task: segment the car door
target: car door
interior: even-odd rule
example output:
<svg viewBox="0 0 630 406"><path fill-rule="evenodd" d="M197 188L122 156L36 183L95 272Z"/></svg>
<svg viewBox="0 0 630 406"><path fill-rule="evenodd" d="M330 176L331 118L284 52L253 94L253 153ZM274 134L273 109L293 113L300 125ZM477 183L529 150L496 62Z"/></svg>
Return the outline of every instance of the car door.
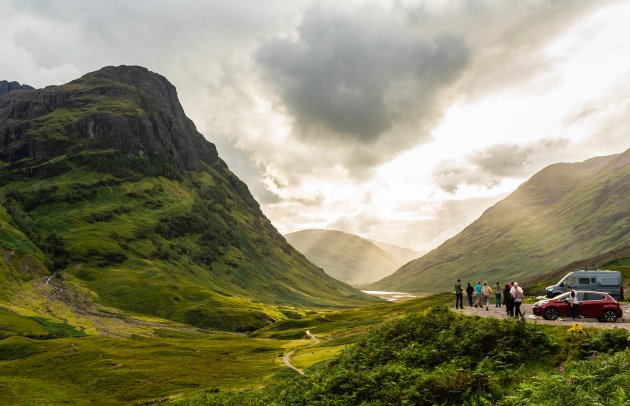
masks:
<svg viewBox="0 0 630 406"><path fill-rule="evenodd" d="M570 293L566 293L557 297L555 301L554 306L559 312L560 317L570 317L571 315L570 297Z"/></svg>
<svg viewBox="0 0 630 406"><path fill-rule="evenodd" d="M597 301L598 297L595 297L598 295L591 292L578 292L579 308L579 315L586 318L590 318L599 317L596 315Z"/></svg>

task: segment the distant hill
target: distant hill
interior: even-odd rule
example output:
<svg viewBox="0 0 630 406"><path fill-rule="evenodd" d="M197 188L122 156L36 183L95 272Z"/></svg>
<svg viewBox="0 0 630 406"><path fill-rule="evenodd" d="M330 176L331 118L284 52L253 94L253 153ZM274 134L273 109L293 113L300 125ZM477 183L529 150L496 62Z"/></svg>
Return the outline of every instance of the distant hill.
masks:
<svg viewBox="0 0 630 406"><path fill-rule="evenodd" d="M420 257L426 253L425 251L418 251L392 244L384 242L372 240L367 240L374 244L396 258L401 264L401 265L416 259Z"/></svg>
<svg viewBox="0 0 630 406"><path fill-rule="evenodd" d="M355 286L375 281L391 273L407 261L401 258L412 253L414 251L390 244L373 242L355 235L333 230L310 229L296 232L285 235L286 240L299 251L303 253L309 260L324 269L326 273L335 278Z"/></svg>
<svg viewBox="0 0 630 406"><path fill-rule="evenodd" d="M10 91L0 96L0 275L0 304L71 319L89 314L90 303L144 315L156 316L207 328L238 330L251 330L287 316L294 306L356 307L376 300L330 277L290 246L263 214L245 184L233 174L183 111L174 86L161 76L139 66L105 67L64 85L26 91ZM56 275L50 282L60 288L54 292L43 285L44 275Z"/></svg>
<svg viewBox="0 0 630 406"><path fill-rule="evenodd" d="M507 197L484 212L482 216L457 235L424 256L407 264L388 277L369 285L370 290L396 290L427 293L451 290L454 280L521 280L556 269L569 263L623 247L630 243L630 149L621 154L594 158L580 163L558 163L541 170Z"/></svg>

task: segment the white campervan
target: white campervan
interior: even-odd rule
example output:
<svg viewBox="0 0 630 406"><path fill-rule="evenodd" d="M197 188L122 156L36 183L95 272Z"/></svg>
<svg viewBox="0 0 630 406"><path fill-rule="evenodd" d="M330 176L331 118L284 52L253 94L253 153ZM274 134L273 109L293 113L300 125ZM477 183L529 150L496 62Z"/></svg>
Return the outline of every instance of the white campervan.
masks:
<svg viewBox="0 0 630 406"><path fill-rule="evenodd" d="M563 277L557 284L546 288L546 296L551 298L567 291L567 287L570 286L577 290L587 290L604 292L608 293L619 301L624 299L623 279L621 273L617 271L601 270L581 270L572 272Z"/></svg>

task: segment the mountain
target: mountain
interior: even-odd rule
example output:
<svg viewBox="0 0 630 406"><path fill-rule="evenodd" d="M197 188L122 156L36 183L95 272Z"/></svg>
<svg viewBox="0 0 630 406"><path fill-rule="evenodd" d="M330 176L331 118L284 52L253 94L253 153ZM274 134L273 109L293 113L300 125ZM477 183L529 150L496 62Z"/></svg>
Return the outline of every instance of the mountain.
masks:
<svg viewBox="0 0 630 406"><path fill-rule="evenodd" d="M22 85L15 81L9 82L5 80L1 80L3 81L0 81L0 96L1 96L10 92L16 91L29 90L34 90L34 88L28 85L22 84L24 85Z"/></svg>
<svg viewBox="0 0 630 406"><path fill-rule="evenodd" d="M0 245L4 258L0 273L3 286L0 303L27 312L49 312L53 316L71 320L96 311L107 314L120 311L165 318L202 327L235 330L251 330L294 313L294 306L359 306L376 300L327 275L287 243L263 214L245 184L232 173L218 155L214 145L205 140L182 110L175 87L162 76L137 66L105 67L64 85L35 90L10 92L0 96ZM43 282L48 273L54 277Z"/></svg>
<svg viewBox="0 0 630 406"><path fill-rule="evenodd" d="M455 280L460 277L463 281L486 280L521 280L556 269L569 263L620 248L630 243L630 149L621 154L594 158L580 163L558 163L541 170L507 197L484 212L482 216L457 235L426 255L405 265L390 276L370 285L369 289L421 292L450 291Z"/></svg>
<svg viewBox="0 0 630 406"><path fill-rule="evenodd" d="M413 250L408 248L402 247L397 245L379 241L371 240L367 240L372 243L391 255L399 261L402 265L410 261L419 258L427 252Z"/></svg>
<svg viewBox="0 0 630 406"><path fill-rule="evenodd" d="M355 286L376 281L390 274L401 266L405 262L378 246L374 243L355 235L333 230L310 229L296 232L285 235L286 240L311 261L324 269L326 273L335 278Z"/></svg>

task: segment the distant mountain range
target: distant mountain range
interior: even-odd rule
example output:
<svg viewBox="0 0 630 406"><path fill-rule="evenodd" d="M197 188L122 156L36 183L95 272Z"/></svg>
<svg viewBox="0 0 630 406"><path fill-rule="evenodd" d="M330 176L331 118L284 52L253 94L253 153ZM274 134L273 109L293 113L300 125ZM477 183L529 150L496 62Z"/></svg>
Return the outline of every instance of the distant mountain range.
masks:
<svg viewBox="0 0 630 406"><path fill-rule="evenodd" d="M288 242L307 257L310 261L323 268L326 273L335 278L355 286L376 281L390 274L412 258L418 258L421 253L391 244L364 239L355 235L333 230L309 229L284 235Z"/></svg>
<svg viewBox="0 0 630 406"><path fill-rule="evenodd" d="M460 277L464 281L487 280L523 280L557 269L572 262L591 257L626 246L630 243L630 149L621 154L593 158L580 163L558 163L541 170L507 197L484 212L482 216L457 235L424 256L405 265L391 275L367 287L376 290L394 290L425 293L450 291L455 280Z"/></svg>
<svg viewBox="0 0 630 406"><path fill-rule="evenodd" d="M137 66L106 67L64 85L35 90L1 81L0 88L8 90L0 95L0 249L0 305L61 318L91 322L84 316L95 309L113 309L166 318L202 327L232 330L252 330L292 313L295 306L335 307L364 305L378 300L328 276L288 244L263 214L245 184L232 173L218 155L215 146L204 139L181 108L175 87L162 76ZM54 291L44 286L44 281L59 288Z"/></svg>

